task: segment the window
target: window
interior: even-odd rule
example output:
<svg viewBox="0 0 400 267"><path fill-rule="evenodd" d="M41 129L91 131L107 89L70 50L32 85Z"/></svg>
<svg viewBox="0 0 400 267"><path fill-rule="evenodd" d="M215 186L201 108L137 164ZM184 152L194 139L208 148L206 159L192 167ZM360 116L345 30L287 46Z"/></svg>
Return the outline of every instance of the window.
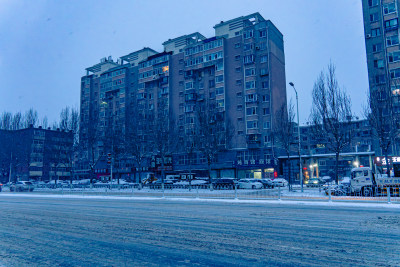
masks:
<svg viewBox="0 0 400 267"><path fill-rule="evenodd" d="M390 74L392 79L396 78L400 78L400 69L392 69L394 70L390 70Z"/></svg>
<svg viewBox="0 0 400 267"><path fill-rule="evenodd" d="M246 115L249 116L253 115L257 115L257 107L248 107L250 108L246 108Z"/></svg>
<svg viewBox="0 0 400 267"><path fill-rule="evenodd" d="M242 80L238 79L240 80L236 80L236 85L241 85L242 84Z"/></svg>
<svg viewBox="0 0 400 267"><path fill-rule="evenodd" d="M209 88L211 88L215 87L215 80L209 80Z"/></svg>
<svg viewBox="0 0 400 267"><path fill-rule="evenodd" d="M191 89L193 89L193 82L188 82L186 83L185 84L185 88L186 90Z"/></svg>
<svg viewBox="0 0 400 267"><path fill-rule="evenodd" d="M256 120L252 121L247 121L247 128L250 129L258 128L258 121Z"/></svg>
<svg viewBox="0 0 400 267"><path fill-rule="evenodd" d="M268 59L267 55L263 55L262 57L261 55L261 59L260 62L262 63L266 63Z"/></svg>
<svg viewBox="0 0 400 267"><path fill-rule="evenodd" d="M263 127L265 129L270 129L271 126L269 121L265 121L267 122L264 122Z"/></svg>
<svg viewBox="0 0 400 267"><path fill-rule="evenodd" d="M251 30L243 32L243 36L245 40L246 39L253 37L253 32L254 34L253 30Z"/></svg>
<svg viewBox="0 0 400 267"><path fill-rule="evenodd" d="M265 137L264 135L264 143L271 143L272 139L270 135L266 135Z"/></svg>
<svg viewBox="0 0 400 267"><path fill-rule="evenodd" d="M224 99L220 99L216 101L217 105L217 107L221 107L220 108L224 107Z"/></svg>
<svg viewBox="0 0 400 267"><path fill-rule="evenodd" d="M263 108L263 115L269 115L270 113L270 109L268 108Z"/></svg>
<svg viewBox="0 0 400 267"><path fill-rule="evenodd" d="M199 83L199 89L203 89L204 87L204 83Z"/></svg>
<svg viewBox="0 0 400 267"><path fill-rule="evenodd" d="M375 13L370 14L370 22L375 22L379 20L379 15L377 12Z"/></svg>
<svg viewBox="0 0 400 267"><path fill-rule="evenodd" d="M183 86L184 84L184 82L183 81L179 81L179 86Z"/></svg>
<svg viewBox="0 0 400 267"><path fill-rule="evenodd" d="M375 78L375 83L377 84L381 84L385 83L385 75L376 75Z"/></svg>
<svg viewBox="0 0 400 267"><path fill-rule="evenodd" d="M237 97L242 97L242 92L237 92Z"/></svg>
<svg viewBox="0 0 400 267"><path fill-rule="evenodd" d="M263 89L268 89L269 87L269 82L267 81L263 81L261 82L262 88Z"/></svg>
<svg viewBox="0 0 400 267"><path fill-rule="evenodd" d="M242 122L244 120L242 119L244 118L241 117L237 118L238 123L239 122Z"/></svg>
<svg viewBox="0 0 400 267"><path fill-rule="evenodd" d="M268 75L268 69L266 68L261 68L260 71L260 76L263 76Z"/></svg>
<svg viewBox="0 0 400 267"><path fill-rule="evenodd" d="M261 42L259 48L261 50L265 50L266 48L266 42Z"/></svg>
<svg viewBox="0 0 400 267"><path fill-rule="evenodd" d="M374 28L376 29L371 29L371 35L372 37L376 37L381 35L381 31L380 28Z"/></svg>
<svg viewBox="0 0 400 267"><path fill-rule="evenodd" d="M215 97L215 92L210 92L209 94L209 98L212 99L216 98Z"/></svg>
<svg viewBox="0 0 400 267"><path fill-rule="evenodd" d="M240 48L241 47L241 43L235 43L235 48Z"/></svg>
<svg viewBox="0 0 400 267"><path fill-rule="evenodd" d="M237 72L241 72L241 67L236 67L235 70Z"/></svg>
<svg viewBox="0 0 400 267"><path fill-rule="evenodd" d="M263 95L262 97L262 101L265 102L271 101L270 100L270 96L268 95Z"/></svg>
<svg viewBox="0 0 400 267"><path fill-rule="evenodd" d="M255 68L248 68L250 69L245 69L245 74L246 78L248 76L254 76L255 74Z"/></svg>
<svg viewBox="0 0 400 267"><path fill-rule="evenodd" d="M259 34L259 38L260 36L261 38L266 37L266 30L260 30Z"/></svg>
<svg viewBox="0 0 400 267"><path fill-rule="evenodd" d="M183 75L183 70L181 68L179 71L179 75Z"/></svg>
<svg viewBox="0 0 400 267"><path fill-rule="evenodd" d="M244 64L247 64L254 63L254 55L248 55L244 56L243 61L244 59Z"/></svg>
<svg viewBox="0 0 400 267"><path fill-rule="evenodd" d="M394 18L396 19L393 19L385 21L385 28L386 30L397 29L398 27L398 18ZM378 34L377 36L379 36Z"/></svg>
<svg viewBox="0 0 400 267"><path fill-rule="evenodd" d="M373 45L373 50L372 48L373 52L378 52L382 51L383 47L384 46L380 43L378 44Z"/></svg>
<svg viewBox="0 0 400 267"><path fill-rule="evenodd" d="M391 63L395 62L400 61L400 51L395 51L391 53L388 53L388 61ZM383 67L383 59L382 61L382 69ZM375 66L375 61L377 60L374 60L374 64Z"/></svg>
<svg viewBox="0 0 400 267"><path fill-rule="evenodd" d="M380 0L368 0L369 7L377 6L379 1Z"/></svg>
<svg viewBox="0 0 400 267"><path fill-rule="evenodd" d="M240 55L236 55L235 58L236 61L240 60Z"/></svg>
<svg viewBox="0 0 400 267"><path fill-rule="evenodd" d="M224 87L218 87L214 90L216 90L216 95L223 95L224 93Z"/></svg>
<svg viewBox="0 0 400 267"><path fill-rule="evenodd" d="M223 75L219 75L215 77L216 81L216 83L220 83L224 81L224 76Z"/></svg>
<svg viewBox="0 0 400 267"><path fill-rule="evenodd" d="M392 3L384 4L383 6L384 14L387 15L393 13L397 12L396 11L396 3L394 0Z"/></svg>
<svg viewBox="0 0 400 267"><path fill-rule="evenodd" d="M384 68L384 62L381 58L380 60L374 60L374 67L377 68ZM390 61L390 54L389 56L389 63Z"/></svg>
<svg viewBox="0 0 400 267"><path fill-rule="evenodd" d="M388 47L389 46L398 45L399 43L398 35L394 35L392 36L386 37L386 42Z"/></svg>
<svg viewBox="0 0 400 267"><path fill-rule="evenodd" d="M238 131L238 133L237 131L238 135L243 135L245 133L242 131Z"/></svg>
<svg viewBox="0 0 400 267"><path fill-rule="evenodd" d="M244 51L248 51L253 49L254 47L253 43L248 43L250 44L244 44L243 49Z"/></svg>
<svg viewBox="0 0 400 267"><path fill-rule="evenodd" d="M239 110L239 111L243 109L243 106L241 105L237 105L237 110Z"/></svg>
<svg viewBox="0 0 400 267"><path fill-rule="evenodd" d="M247 83L246 81L245 88L247 89L251 89L255 88L255 81L248 81Z"/></svg>

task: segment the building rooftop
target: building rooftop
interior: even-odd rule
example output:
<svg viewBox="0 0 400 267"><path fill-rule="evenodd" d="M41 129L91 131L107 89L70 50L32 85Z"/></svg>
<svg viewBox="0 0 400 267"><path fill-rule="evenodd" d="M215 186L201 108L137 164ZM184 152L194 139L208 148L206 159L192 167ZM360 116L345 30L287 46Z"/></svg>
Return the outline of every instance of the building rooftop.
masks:
<svg viewBox="0 0 400 267"><path fill-rule="evenodd" d="M245 20L250 20L251 22L255 21L254 22L266 21L265 20L259 13L260 12L256 12L246 16L242 16L237 18L226 21L222 21L213 27L214 29L227 24L232 24L236 25L235 21L238 25L237 26L239 27L243 25L241 23Z"/></svg>
<svg viewBox="0 0 400 267"><path fill-rule="evenodd" d="M166 41L162 43L162 45L166 45L174 42L178 43L175 45L178 46L186 44L186 40L188 39L199 40L203 40L207 38L198 32L196 32L194 33L177 37L173 39L169 39Z"/></svg>
<svg viewBox="0 0 400 267"><path fill-rule="evenodd" d="M122 60L130 62L138 59L139 58L139 54L145 52L150 52L155 54L159 53L158 52L148 47L144 47L143 49L136 51L124 56L120 57Z"/></svg>
<svg viewBox="0 0 400 267"><path fill-rule="evenodd" d="M111 56L102 58L100 62L100 63L93 65L92 67L86 68L86 71L94 73L99 72L101 71L102 67L102 66L111 64L112 65L117 66L119 65L115 62L113 60Z"/></svg>

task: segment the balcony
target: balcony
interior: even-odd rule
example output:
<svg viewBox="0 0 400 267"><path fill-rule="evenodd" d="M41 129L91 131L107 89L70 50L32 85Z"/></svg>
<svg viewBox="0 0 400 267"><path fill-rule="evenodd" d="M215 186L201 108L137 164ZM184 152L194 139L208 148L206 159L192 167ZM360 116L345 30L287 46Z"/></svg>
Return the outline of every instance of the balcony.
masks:
<svg viewBox="0 0 400 267"><path fill-rule="evenodd" d="M246 137L246 141L249 149L254 148L260 148L261 146L261 134L248 134Z"/></svg>

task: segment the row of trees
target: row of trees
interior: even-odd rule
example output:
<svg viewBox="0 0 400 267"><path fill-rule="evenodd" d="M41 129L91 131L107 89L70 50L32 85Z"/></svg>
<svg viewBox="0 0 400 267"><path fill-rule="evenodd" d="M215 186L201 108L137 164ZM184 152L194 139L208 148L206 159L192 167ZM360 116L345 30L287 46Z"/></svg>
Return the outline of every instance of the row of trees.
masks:
<svg viewBox="0 0 400 267"><path fill-rule="evenodd" d="M206 101L197 105L194 113L192 127L184 130L178 128L178 122L171 120L170 111L166 102L161 101L154 112L136 104L133 108L134 111L128 117L128 123L129 127L124 128L124 123L120 121L113 116L109 116L106 128L102 137L101 135L102 129L94 126L92 131L86 137L86 141L89 146L90 156L90 166L94 178L94 167L98 161L104 154L108 153L112 154L114 166L119 165L122 160L130 159L134 162L138 169L139 182L141 182L141 174L143 167L149 167L151 157L160 164L161 178L165 178L166 163L171 156L176 153L183 153L188 155L189 169L190 174L196 153L200 153L206 157L208 168L208 175L210 180L211 165L215 160L218 153L228 148L233 134L233 128L226 119L224 112L220 112L215 101ZM95 140L102 140L103 146L102 154L93 153L97 144Z"/></svg>
<svg viewBox="0 0 400 267"><path fill-rule="evenodd" d="M336 76L335 67L332 63L328 65L327 71L321 73L314 84L312 95L312 107L308 122L311 126L311 133L315 141L326 146L327 150L335 154L335 179L338 183L339 162L339 158L344 149L350 145L355 133L354 124L354 120L355 116L351 107L351 100L344 87L339 86ZM396 117L395 112L395 98L391 89L392 81L386 85L373 89L368 96L368 103L364 109L364 115L372 129L372 134L378 142L381 150L388 164L388 154L392 145L399 136L400 132L399 121ZM283 106L275 116L274 131L274 135L279 145L286 153L288 157L288 165L290 166L290 156L291 150L297 135L293 132L294 124L294 110L293 105L290 101L288 107ZM289 178L290 176L290 167L289 168Z"/></svg>

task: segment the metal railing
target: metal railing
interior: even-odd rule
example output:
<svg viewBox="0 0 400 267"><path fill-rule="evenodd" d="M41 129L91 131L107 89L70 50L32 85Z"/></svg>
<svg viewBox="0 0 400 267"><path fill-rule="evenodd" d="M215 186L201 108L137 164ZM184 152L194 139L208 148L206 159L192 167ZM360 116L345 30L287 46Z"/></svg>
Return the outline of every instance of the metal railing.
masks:
<svg viewBox="0 0 400 267"><path fill-rule="evenodd" d="M301 192L300 187L294 186L290 192L287 187L264 188L258 189L238 189L237 186L227 185L215 187L211 184L192 185L186 184L158 184L142 185L137 184L49 184L32 186L21 188L14 186L3 186L2 192L38 194L80 195L87 196L115 196L138 197L183 198L235 199L262 200L292 200L311 201L374 202L400 203L400 186L373 186L368 189L356 190L350 187L330 185L315 187L307 187Z"/></svg>

